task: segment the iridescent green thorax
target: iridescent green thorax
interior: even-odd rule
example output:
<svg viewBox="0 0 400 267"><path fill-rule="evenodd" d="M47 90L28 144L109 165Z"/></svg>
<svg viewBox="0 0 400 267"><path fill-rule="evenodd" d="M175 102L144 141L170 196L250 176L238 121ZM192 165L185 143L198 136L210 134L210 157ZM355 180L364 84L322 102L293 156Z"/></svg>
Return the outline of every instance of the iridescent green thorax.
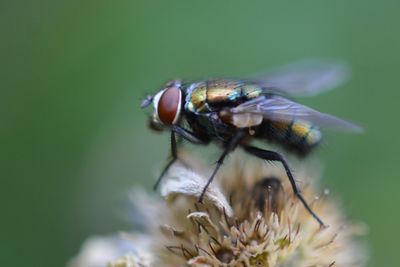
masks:
<svg viewBox="0 0 400 267"><path fill-rule="evenodd" d="M262 92L262 87L252 84L248 84L239 80L233 80L219 79L217 80L203 81L189 85L187 92L185 110L195 113L206 113L214 111L217 107L234 107L245 101L258 97Z"/></svg>

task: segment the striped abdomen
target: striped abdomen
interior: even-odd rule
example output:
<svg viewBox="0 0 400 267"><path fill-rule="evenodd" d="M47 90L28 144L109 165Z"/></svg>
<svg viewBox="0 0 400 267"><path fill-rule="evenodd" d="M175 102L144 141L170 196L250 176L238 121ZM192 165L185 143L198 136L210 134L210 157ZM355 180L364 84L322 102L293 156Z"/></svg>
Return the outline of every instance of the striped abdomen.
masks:
<svg viewBox="0 0 400 267"><path fill-rule="evenodd" d="M295 152L300 155L307 155L315 147L321 142L322 135L319 129L310 124L295 122L290 123L276 122L266 120L257 128L256 135L260 138L264 138L272 142L278 143L280 145L289 150L293 150Z"/></svg>

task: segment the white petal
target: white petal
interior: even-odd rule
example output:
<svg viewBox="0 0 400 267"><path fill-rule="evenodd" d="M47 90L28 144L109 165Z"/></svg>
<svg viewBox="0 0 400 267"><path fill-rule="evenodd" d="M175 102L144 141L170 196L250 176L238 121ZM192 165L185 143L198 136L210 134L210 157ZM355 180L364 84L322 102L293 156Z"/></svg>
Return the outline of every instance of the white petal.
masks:
<svg viewBox="0 0 400 267"><path fill-rule="evenodd" d="M143 267L143 266L134 255L129 254L124 256L119 259L109 263L107 266L110 267Z"/></svg>
<svg viewBox="0 0 400 267"><path fill-rule="evenodd" d="M124 255L129 255L129 260L135 259L135 263L151 262L151 257L147 250L149 247L149 236L138 236L135 238L135 242L123 238L117 235L113 235L111 236L100 236L92 237L85 241L79 254L70 261L67 266L70 267L104 267L109 263L116 260Z"/></svg>
<svg viewBox="0 0 400 267"><path fill-rule="evenodd" d="M175 196L176 195L181 195L193 197L198 198L201 194L204 187L206 185L207 179L192 171L186 168L179 164L175 164L177 165L171 167L165 181L161 186L161 195L167 199ZM232 209L224 195L216 184L215 180L208 188L204 196L204 200L212 204L220 210L225 212L227 216L232 217L233 213Z"/></svg>

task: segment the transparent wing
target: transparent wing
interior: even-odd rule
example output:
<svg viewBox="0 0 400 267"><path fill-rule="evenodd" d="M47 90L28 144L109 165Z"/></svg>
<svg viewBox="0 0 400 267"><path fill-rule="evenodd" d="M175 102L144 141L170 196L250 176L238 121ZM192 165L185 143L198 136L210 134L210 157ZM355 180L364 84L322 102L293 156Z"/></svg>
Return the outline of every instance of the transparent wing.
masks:
<svg viewBox="0 0 400 267"><path fill-rule="evenodd" d="M347 81L350 73L349 69L343 62L332 62L320 60L309 60L291 64L269 72L263 75L258 75L252 78L254 82L269 90L291 96L311 96L337 87Z"/></svg>
<svg viewBox="0 0 400 267"><path fill-rule="evenodd" d="M236 107L231 109L231 113L238 114L248 113L255 114L262 114L264 118L274 121L290 122L294 121L298 121L312 124L320 127L352 132L361 132L364 130L360 126L328 114L322 113L311 108L292 101L280 96L261 96L253 100L244 103Z"/></svg>

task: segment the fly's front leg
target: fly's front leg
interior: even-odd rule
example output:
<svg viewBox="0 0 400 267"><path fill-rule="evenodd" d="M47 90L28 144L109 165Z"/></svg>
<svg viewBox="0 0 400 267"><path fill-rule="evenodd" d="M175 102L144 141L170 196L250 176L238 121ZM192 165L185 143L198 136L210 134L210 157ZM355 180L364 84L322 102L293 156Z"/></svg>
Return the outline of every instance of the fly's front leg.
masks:
<svg viewBox="0 0 400 267"><path fill-rule="evenodd" d="M194 133L187 130L177 125L173 125L172 127L172 131L174 132L184 139L194 144L198 144L203 145L208 144L208 141L203 140L196 136Z"/></svg>
<svg viewBox="0 0 400 267"><path fill-rule="evenodd" d="M198 202L202 202L206 191L209 186L213 180L217 172L223 163L225 158L229 153L235 149L245 135L243 131L239 131L235 133L235 134L229 141L225 147L223 152L216 164L216 166L214 170L203 189L201 194L198 200Z"/></svg>
<svg viewBox="0 0 400 267"><path fill-rule="evenodd" d="M202 140L197 137L191 132L177 125L173 125L171 128L171 154L172 158L164 168L156 182L153 187L155 191L158 187L163 177L171 166L173 165L178 158L178 148L176 137L175 134L192 143L199 144L207 144L208 142Z"/></svg>
<svg viewBox="0 0 400 267"><path fill-rule="evenodd" d="M153 187L154 190L158 190L157 189L161 181L165 174L173 163L177 160L177 144L176 140L175 133L174 131L171 131L171 159L164 168L156 182Z"/></svg>
<svg viewBox="0 0 400 267"><path fill-rule="evenodd" d="M306 210L316 219L319 224L323 227L325 226L321 219L314 213L307 203L303 197L296 184L293 176L285 159L279 153L272 151L264 150L253 146L243 145L244 150L250 154L251 154L259 158L270 161L278 161L282 163L291 184L293 191L296 196L302 203Z"/></svg>

